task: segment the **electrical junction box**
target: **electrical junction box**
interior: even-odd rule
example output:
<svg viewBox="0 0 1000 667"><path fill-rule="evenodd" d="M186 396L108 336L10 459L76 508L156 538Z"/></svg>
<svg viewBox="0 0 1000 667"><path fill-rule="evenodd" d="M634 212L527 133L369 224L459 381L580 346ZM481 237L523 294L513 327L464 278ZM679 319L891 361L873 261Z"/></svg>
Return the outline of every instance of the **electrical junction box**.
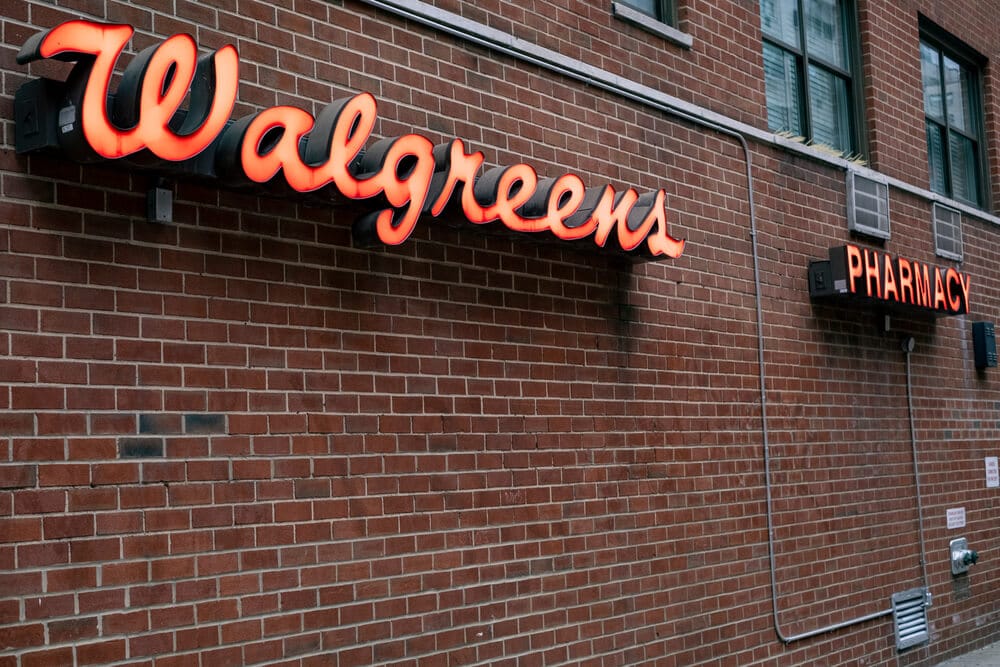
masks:
<svg viewBox="0 0 1000 667"><path fill-rule="evenodd" d="M808 275L810 296L814 298L828 296L839 293L834 287L834 280L830 260L818 260L809 262L808 271Z"/></svg>
<svg viewBox="0 0 1000 667"><path fill-rule="evenodd" d="M978 562L979 557L977 552L968 548L968 543L966 538L956 538L949 543L951 567L952 576L956 576L968 572L969 566Z"/></svg>
<svg viewBox="0 0 1000 667"><path fill-rule="evenodd" d="M994 326L993 322L973 322L973 336L975 365L977 369L981 369L998 366L998 362Z"/></svg>

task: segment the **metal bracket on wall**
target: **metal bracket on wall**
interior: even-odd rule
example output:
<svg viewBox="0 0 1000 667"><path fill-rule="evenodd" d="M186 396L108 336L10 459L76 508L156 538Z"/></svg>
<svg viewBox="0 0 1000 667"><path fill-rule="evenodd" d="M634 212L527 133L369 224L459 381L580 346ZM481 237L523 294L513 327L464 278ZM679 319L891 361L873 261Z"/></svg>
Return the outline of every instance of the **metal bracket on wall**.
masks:
<svg viewBox="0 0 1000 667"><path fill-rule="evenodd" d="M970 565L977 563L979 557L977 552L968 548L968 543L966 538L955 538L949 544L951 568L952 575L955 576L968 572Z"/></svg>

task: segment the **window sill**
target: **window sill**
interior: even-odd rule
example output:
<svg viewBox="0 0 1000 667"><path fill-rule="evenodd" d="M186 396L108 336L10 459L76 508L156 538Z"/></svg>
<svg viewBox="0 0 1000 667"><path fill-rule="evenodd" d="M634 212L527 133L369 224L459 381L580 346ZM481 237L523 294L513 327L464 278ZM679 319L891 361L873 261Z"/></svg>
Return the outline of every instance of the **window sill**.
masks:
<svg viewBox="0 0 1000 667"><path fill-rule="evenodd" d="M690 49L693 44L693 37L689 34L666 24L621 2L612 2L612 14L617 18L625 21L686 49Z"/></svg>

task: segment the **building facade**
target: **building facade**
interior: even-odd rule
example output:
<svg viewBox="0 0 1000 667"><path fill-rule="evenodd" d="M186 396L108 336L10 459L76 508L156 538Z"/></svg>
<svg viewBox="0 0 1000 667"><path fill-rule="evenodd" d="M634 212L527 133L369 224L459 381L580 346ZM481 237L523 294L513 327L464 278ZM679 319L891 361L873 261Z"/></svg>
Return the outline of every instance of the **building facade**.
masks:
<svg viewBox="0 0 1000 667"><path fill-rule="evenodd" d="M28 0L3 7L0 182L0 667L47 665L932 665L1000 639L999 390L993 323L1000 319L999 3L995 0L638 0L634 2L393 0L149 2Z"/></svg>

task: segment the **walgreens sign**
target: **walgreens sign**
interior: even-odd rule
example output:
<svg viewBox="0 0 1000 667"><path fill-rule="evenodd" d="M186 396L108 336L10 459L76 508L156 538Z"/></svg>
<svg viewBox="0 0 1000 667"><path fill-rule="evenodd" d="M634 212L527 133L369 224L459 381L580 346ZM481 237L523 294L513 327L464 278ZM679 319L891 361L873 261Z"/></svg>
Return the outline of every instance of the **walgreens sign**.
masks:
<svg viewBox="0 0 1000 667"><path fill-rule="evenodd" d="M136 55L125 68L113 94L110 85L118 59L134 33L132 26L75 20L33 36L21 48L16 60L23 65L43 58L76 62L66 82L31 81L18 90L16 104L18 152L54 149L80 162L125 159L131 164L216 177L227 183L268 183L280 178L298 193L314 192L331 187L350 200L370 200L374 205L354 223L355 240L364 246L376 242L395 246L407 240L422 215L439 216L450 206L459 207L466 220L478 226L498 221L513 232L550 234L561 241L590 240L600 248L651 258L681 256L685 243L668 234L665 191L638 194L632 187L620 193L610 185L587 188L580 177L569 172L556 178L542 178L526 163L491 168L480 174L485 159L481 152L469 150L460 138L437 146L420 134L379 139L368 146L377 119L376 100L366 92L328 104L316 117L294 106L275 106L235 120L231 119L239 88L239 56L231 44L201 56L192 37L180 33Z"/></svg>

